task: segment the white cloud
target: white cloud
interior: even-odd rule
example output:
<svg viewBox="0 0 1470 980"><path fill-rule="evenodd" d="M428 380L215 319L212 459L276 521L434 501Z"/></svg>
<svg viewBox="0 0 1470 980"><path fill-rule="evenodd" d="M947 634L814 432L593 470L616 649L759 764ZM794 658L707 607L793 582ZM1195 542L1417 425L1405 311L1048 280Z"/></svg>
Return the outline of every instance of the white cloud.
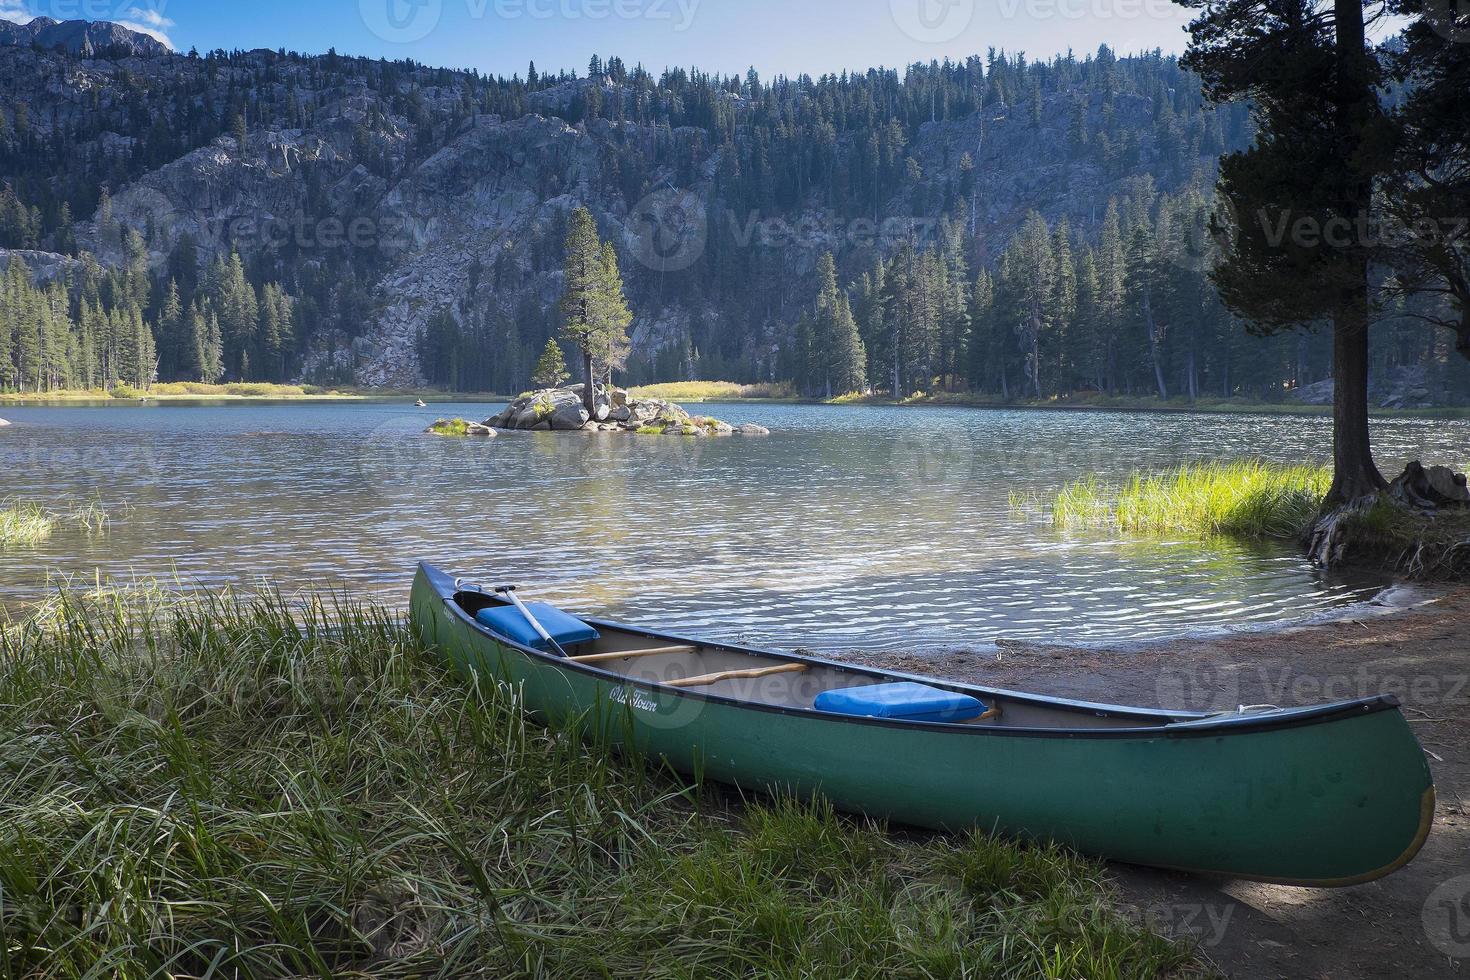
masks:
<svg viewBox="0 0 1470 980"><path fill-rule="evenodd" d="M159 30L164 30L175 25L174 21L166 17L158 10L133 7L124 12L124 16L145 24Z"/></svg>
<svg viewBox="0 0 1470 980"><path fill-rule="evenodd" d="M175 26L175 22L162 14L160 10L152 8L143 8L135 6L125 10L122 17L116 21L119 25L158 40L172 50L176 50L176 46L166 32L168 28ZM0 0L1 5L13 0Z"/></svg>
<svg viewBox="0 0 1470 980"><path fill-rule="evenodd" d="M26 9L24 0L0 0L0 20L8 21L19 24L24 24L34 19L34 15Z"/></svg>

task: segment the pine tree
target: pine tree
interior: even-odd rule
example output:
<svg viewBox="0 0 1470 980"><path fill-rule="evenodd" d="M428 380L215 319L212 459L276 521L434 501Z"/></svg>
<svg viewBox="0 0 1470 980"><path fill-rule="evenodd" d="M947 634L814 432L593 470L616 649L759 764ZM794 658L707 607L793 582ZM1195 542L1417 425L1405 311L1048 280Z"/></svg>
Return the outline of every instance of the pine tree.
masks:
<svg viewBox="0 0 1470 980"><path fill-rule="evenodd" d="M12 284L8 275L0 282L0 391L6 391L15 386L13 351L19 297L12 294Z"/></svg>
<svg viewBox="0 0 1470 980"><path fill-rule="evenodd" d="M817 291L815 315L811 323L810 358L808 382L818 385L829 399L833 396L834 370L837 366L837 312L839 292L833 255L825 250L817 260Z"/></svg>
<svg viewBox="0 0 1470 980"><path fill-rule="evenodd" d="M259 304L259 332L261 359L259 363L266 380L278 382L286 380L286 357L293 334L293 313L291 299L278 284L271 282L261 288Z"/></svg>
<svg viewBox="0 0 1470 980"><path fill-rule="evenodd" d="M14 317L15 385L21 389L41 390L41 343L39 302L31 285L28 267L19 257L12 256L7 270L7 294L14 298Z"/></svg>
<svg viewBox="0 0 1470 980"><path fill-rule="evenodd" d="M571 213L565 245L564 290L559 306L564 317L563 336L581 352L585 385L583 393L584 406L590 415L595 411L594 376L594 357L601 344L597 308L602 267L601 247L592 215L586 207L578 207Z"/></svg>
<svg viewBox="0 0 1470 980"><path fill-rule="evenodd" d="M1366 41L1364 0L1337 0L1279 7L1265 0L1181 0L1204 11L1189 26L1191 40L1182 64L1200 76L1205 94L1215 102L1250 99L1257 132L1252 147L1221 159L1218 193L1231 207L1219 217L1229 241L1211 276L1227 306L1262 331L1292 329L1326 318L1333 322L1334 430L1334 478L1323 507L1341 506L1386 488L1371 451L1368 406L1369 332L1373 301L1373 244L1362 231L1371 222L1375 179L1390 168L1383 152L1389 145L1377 90L1381 77L1377 48ZM1319 236L1277 235L1271 229L1309 215L1316 220ZM1343 235L1329 234L1334 226L1349 230Z"/></svg>
<svg viewBox="0 0 1470 980"><path fill-rule="evenodd" d="M1016 330L1021 340L1026 377L1031 384L1033 397L1043 398L1041 349L1043 340L1049 333L1050 319L1048 315L1051 301L1055 293L1055 262L1052 254L1050 235L1045 221L1039 213L1031 211L1008 252L1015 251L1017 262L1012 268L1016 295L1019 301L1016 313Z"/></svg>
<svg viewBox="0 0 1470 980"><path fill-rule="evenodd" d="M589 415L595 414L595 384L599 362L608 372L627 349L626 327L631 322L612 245L599 242L593 217L586 207L578 207L572 212L565 244L565 273L564 290L559 307L564 317L563 336L580 350L583 360L585 384L582 400Z"/></svg>
<svg viewBox="0 0 1470 980"><path fill-rule="evenodd" d="M1055 270L1050 310L1052 345L1056 375L1054 380L1055 390L1061 392L1072 389L1077 339L1076 323L1078 300L1078 288L1076 270L1071 249L1070 232L1066 220L1062 219L1055 228L1052 238L1052 252Z"/></svg>
<svg viewBox="0 0 1470 980"><path fill-rule="evenodd" d="M532 385L538 388L559 387L567 381L569 376L561 347L554 338L549 338L546 345L535 366L532 377Z"/></svg>
<svg viewBox="0 0 1470 980"><path fill-rule="evenodd" d="M982 266L978 271L971 295L970 311L971 329L967 362L970 388L976 390L983 388L987 382L988 370L994 361L993 338L994 331L993 320L994 285L990 271Z"/></svg>
<svg viewBox="0 0 1470 980"><path fill-rule="evenodd" d="M1161 352L1167 323L1156 306L1157 293L1156 282L1159 272L1156 256L1156 244L1152 230L1145 224L1140 223L1135 229L1131 238L1128 251L1129 313L1145 339L1157 393L1161 399L1169 398Z"/></svg>
<svg viewBox="0 0 1470 980"><path fill-rule="evenodd" d="M626 332L633 318L627 304L615 250L611 242L603 242L600 251L597 312L598 316L598 332L602 342L595 359L598 373L610 385L612 370L624 368L631 344Z"/></svg>
<svg viewBox="0 0 1470 980"><path fill-rule="evenodd" d="M157 327L158 346L160 355L159 372L161 378L172 378L182 373L183 368L178 361L188 350L184 333L186 325L176 283L170 278L158 316Z"/></svg>
<svg viewBox="0 0 1470 980"><path fill-rule="evenodd" d="M1115 200L1110 199L1107 206L1096 252L1098 281L1096 316L1098 369L1102 390L1111 393L1117 389L1117 349L1118 329L1123 317L1126 274L1126 257L1123 243L1119 211Z"/></svg>
<svg viewBox="0 0 1470 980"><path fill-rule="evenodd" d="M141 312L135 309L131 312L130 327L135 338L133 342L134 358L131 383L136 387L145 390L149 389L156 375L156 342L151 328L143 317Z"/></svg>
<svg viewBox="0 0 1470 980"><path fill-rule="evenodd" d="M838 295L834 327L834 342L832 362L832 376L837 387L843 392L863 392L867 387L866 360L867 356L848 297L845 292Z"/></svg>

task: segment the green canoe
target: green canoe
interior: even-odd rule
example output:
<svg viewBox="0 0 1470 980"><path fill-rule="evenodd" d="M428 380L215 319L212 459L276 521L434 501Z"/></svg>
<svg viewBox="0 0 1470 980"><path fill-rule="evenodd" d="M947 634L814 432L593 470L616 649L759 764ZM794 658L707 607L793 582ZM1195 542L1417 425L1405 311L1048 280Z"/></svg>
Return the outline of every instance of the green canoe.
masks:
<svg viewBox="0 0 1470 980"><path fill-rule="evenodd" d="M579 719L616 743L664 760L680 771L748 788L822 795L839 808L900 823L945 830L979 827L1021 837L1058 841L1085 853L1130 863L1299 885L1349 885L1381 877L1406 864L1423 845L1433 820L1434 789L1425 755L1391 696L1291 709L1249 710L1207 715L1095 704L951 683L587 619L600 636L549 654L478 622L475 616L506 601L421 563L411 593L411 619L418 634L463 672L509 684L532 715L554 724ZM822 692L864 696L868 687L918 681L928 690L970 696L985 709L978 716L953 721L916 721L833 713L813 707Z"/></svg>

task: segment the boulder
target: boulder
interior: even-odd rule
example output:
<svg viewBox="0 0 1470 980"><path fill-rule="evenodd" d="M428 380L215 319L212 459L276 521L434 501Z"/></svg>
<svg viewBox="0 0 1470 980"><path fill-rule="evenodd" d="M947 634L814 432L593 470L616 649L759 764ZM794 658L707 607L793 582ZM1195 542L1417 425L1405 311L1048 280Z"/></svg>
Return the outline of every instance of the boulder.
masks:
<svg viewBox="0 0 1470 980"><path fill-rule="evenodd" d="M447 419L439 418L426 431L430 433L445 436L456 436L494 437L498 434L494 429L484 424L467 421L461 418Z"/></svg>
<svg viewBox="0 0 1470 980"><path fill-rule="evenodd" d="M696 434L700 435L717 436L730 435L735 430L729 424L709 416L696 416L691 419L691 424L697 429Z"/></svg>
<svg viewBox="0 0 1470 980"><path fill-rule="evenodd" d="M1331 378L1314 383L1300 386L1291 392L1291 397L1301 404L1321 406L1333 404L1334 396L1334 382Z"/></svg>
<svg viewBox="0 0 1470 980"><path fill-rule="evenodd" d="M566 431L580 429L589 420L589 416L580 399L575 397L557 399L553 404L548 420L551 429Z"/></svg>
<svg viewBox="0 0 1470 980"><path fill-rule="evenodd" d="M741 435L751 436L758 435L770 435L770 430L757 424L747 422L735 427L734 431Z"/></svg>

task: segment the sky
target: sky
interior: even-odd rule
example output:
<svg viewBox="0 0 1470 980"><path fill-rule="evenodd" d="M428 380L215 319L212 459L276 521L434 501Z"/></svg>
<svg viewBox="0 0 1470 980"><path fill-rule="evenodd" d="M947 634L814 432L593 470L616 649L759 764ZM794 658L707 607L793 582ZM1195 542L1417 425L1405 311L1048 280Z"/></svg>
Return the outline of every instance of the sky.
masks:
<svg viewBox="0 0 1470 980"><path fill-rule="evenodd" d="M653 72L674 64L724 74L743 73L752 66L764 77L835 72L981 54L991 47L1042 59L1073 49L1080 58L1105 43L1121 54L1147 50L1182 51L1190 12L1164 0L225 0L0 0L0 18L23 22L33 17L116 21L164 40L179 51L268 47L318 54L332 47L345 54L414 59L433 66L475 68L490 74L523 74L532 60L540 71L585 70L591 55L618 55L630 66L640 63Z"/></svg>

